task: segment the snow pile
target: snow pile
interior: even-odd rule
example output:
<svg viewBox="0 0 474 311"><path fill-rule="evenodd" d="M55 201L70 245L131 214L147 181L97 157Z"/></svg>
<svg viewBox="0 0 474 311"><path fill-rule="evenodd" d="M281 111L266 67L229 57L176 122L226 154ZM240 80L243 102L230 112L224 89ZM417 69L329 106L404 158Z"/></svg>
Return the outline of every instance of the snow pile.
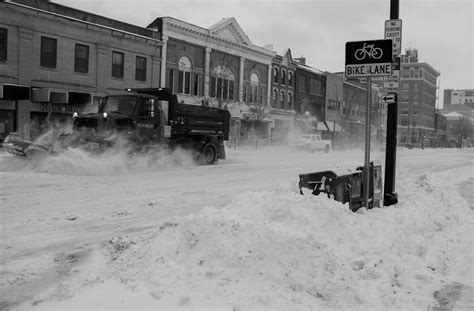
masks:
<svg viewBox="0 0 474 311"><path fill-rule="evenodd" d="M94 309L100 306L127 309L139 308L198 309L214 308L232 310L265 309L293 310L310 309L358 309L362 310L401 309L424 309L434 304L433 293L454 275L466 284L472 281L472 254L462 250L472 246L472 212L465 201L459 200L455 186L450 180L473 177L462 168L448 171L429 174L402 172L399 177L399 196L404 199L397 206L353 213L345 206L323 196L300 196L293 185L268 191L240 193L235 196L232 202L223 208L207 206L200 213L166 219L153 233L118 237L103 245L104 262L96 267L96 272L70 281L69 287L64 284L36 300L50 301L35 307L43 310L74 308ZM69 289L69 294L64 294L65 288ZM58 291L63 295L58 300Z"/></svg>

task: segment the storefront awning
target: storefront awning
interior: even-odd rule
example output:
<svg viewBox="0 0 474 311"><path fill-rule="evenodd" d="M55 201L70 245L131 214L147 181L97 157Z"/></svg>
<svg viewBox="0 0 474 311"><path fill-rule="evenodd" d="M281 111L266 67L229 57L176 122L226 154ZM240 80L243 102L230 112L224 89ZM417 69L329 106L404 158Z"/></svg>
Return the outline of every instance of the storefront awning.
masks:
<svg viewBox="0 0 474 311"><path fill-rule="evenodd" d="M333 132L341 132L342 130L342 128L337 122L333 121L326 121L326 124L330 131Z"/></svg>
<svg viewBox="0 0 474 311"><path fill-rule="evenodd" d="M68 94L68 103L72 105L84 105L91 102L91 95L90 93L71 91L69 91Z"/></svg>
<svg viewBox="0 0 474 311"><path fill-rule="evenodd" d="M328 131L328 129L325 123L323 122L317 122L317 125L316 130L321 131Z"/></svg>
<svg viewBox="0 0 474 311"><path fill-rule="evenodd" d="M30 98L30 87L28 86L21 85L7 84L3 84L0 89L0 97L1 99L10 100L29 100Z"/></svg>
<svg viewBox="0 0 474 311"><path fill-rule="evenodd" d="M44 103L63 104L67 104L68 102L68 92L64 91L47 89L33 89L32 92L32 102Z"/></svg>

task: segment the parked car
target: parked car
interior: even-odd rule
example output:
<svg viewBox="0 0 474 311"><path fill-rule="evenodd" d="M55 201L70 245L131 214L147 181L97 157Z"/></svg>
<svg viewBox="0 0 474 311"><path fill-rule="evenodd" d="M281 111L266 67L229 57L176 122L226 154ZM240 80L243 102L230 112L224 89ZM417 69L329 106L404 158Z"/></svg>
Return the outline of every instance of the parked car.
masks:
<svg viewBox="0 0 474 311"><path fill-rule="evenodd" d="M330 140L325 140L321 139L321 136L317 134L305 134L300 136L296 139L290 143L290 145L299 148L306 150L310 152L313 152L317 150L326 152L326 154L330 150L332 143Z"/></svg>

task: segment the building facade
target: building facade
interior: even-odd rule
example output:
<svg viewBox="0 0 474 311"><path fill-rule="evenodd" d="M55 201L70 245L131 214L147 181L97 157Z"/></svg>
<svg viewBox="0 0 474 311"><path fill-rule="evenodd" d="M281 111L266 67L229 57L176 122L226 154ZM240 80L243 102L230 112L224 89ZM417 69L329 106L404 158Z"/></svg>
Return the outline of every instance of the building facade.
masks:
<svg viewBox="0 0 474 311"><path fill-rule="evenodd" d="M425 146L429 145L429 140L431 136L436 135L435 120L438 79L440 73L427 63L422 63L418 61L418 51L415 49L407 49L405 55L401 55L401 64L399 98L399 103L398 142L400 145L419 146Z"/></svg>
<svg viewBox="0 0 474 311"><path fill-rule="evenodd" d="M298 62L292 58L291 51L289 48L283 55L276 55L273 59L272 66L271 101L271 117L272 121L271 134L272 143L285 142L290 138L294 136L295 106L295 79Z"/></svg>
<svg viewBox="0 0 474 311"><path fill-rule="evenodd" d="M228 109L231 114L230 136L236 139L251 139L257 137L269 138L273 120L269 118L270 110L273 63L276 52L254 45L247 36L234 18L225 18L208 28L204 28L169 17L160 17L151 23L147 28L159 33L164 44L163 51L163 61L166 65L162 67L161 76L162 86L170 87L177 94L180 101L189 104L208 105Z"/></svg>
<svg viewBox="0 0 474 311"><path fill-rule="evenodd" d="M302 57L295 59L299 62L296 68L295 89L295 108L296 116L295 131L297 134L304 133L312 133L327 134L328 129L324 122L325 120L326 77L325 72L321 71L306 64L306 59Z"/></svg>
<svg viewBox="0 0 474 311"><path fill-rule="evenodd" d="M0 83L1 87L0 112L0 140L12 131L18 131L24 139L33 139L53 123L70 121L73 112L85 112L90 108L95 107L99 98L109 93L131 87L158 87L160 83L161 49L162 43L158 35L151 30L121 22L45 1L12 1L0 3L0 44L2 52L0 59Z"/></svg>

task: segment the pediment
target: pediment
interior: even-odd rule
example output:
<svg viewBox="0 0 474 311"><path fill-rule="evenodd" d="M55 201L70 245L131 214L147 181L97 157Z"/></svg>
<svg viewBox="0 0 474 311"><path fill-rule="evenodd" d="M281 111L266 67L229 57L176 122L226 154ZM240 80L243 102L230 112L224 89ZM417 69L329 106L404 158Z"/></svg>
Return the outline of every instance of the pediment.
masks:
<svg viewBox="0 0 474 311"><path fill-rule="evenodd" d="M211 35L221 37L234 42L247 45L252 45L251 41L234 18L225 18L209 28L210 33Z"/></svg>

